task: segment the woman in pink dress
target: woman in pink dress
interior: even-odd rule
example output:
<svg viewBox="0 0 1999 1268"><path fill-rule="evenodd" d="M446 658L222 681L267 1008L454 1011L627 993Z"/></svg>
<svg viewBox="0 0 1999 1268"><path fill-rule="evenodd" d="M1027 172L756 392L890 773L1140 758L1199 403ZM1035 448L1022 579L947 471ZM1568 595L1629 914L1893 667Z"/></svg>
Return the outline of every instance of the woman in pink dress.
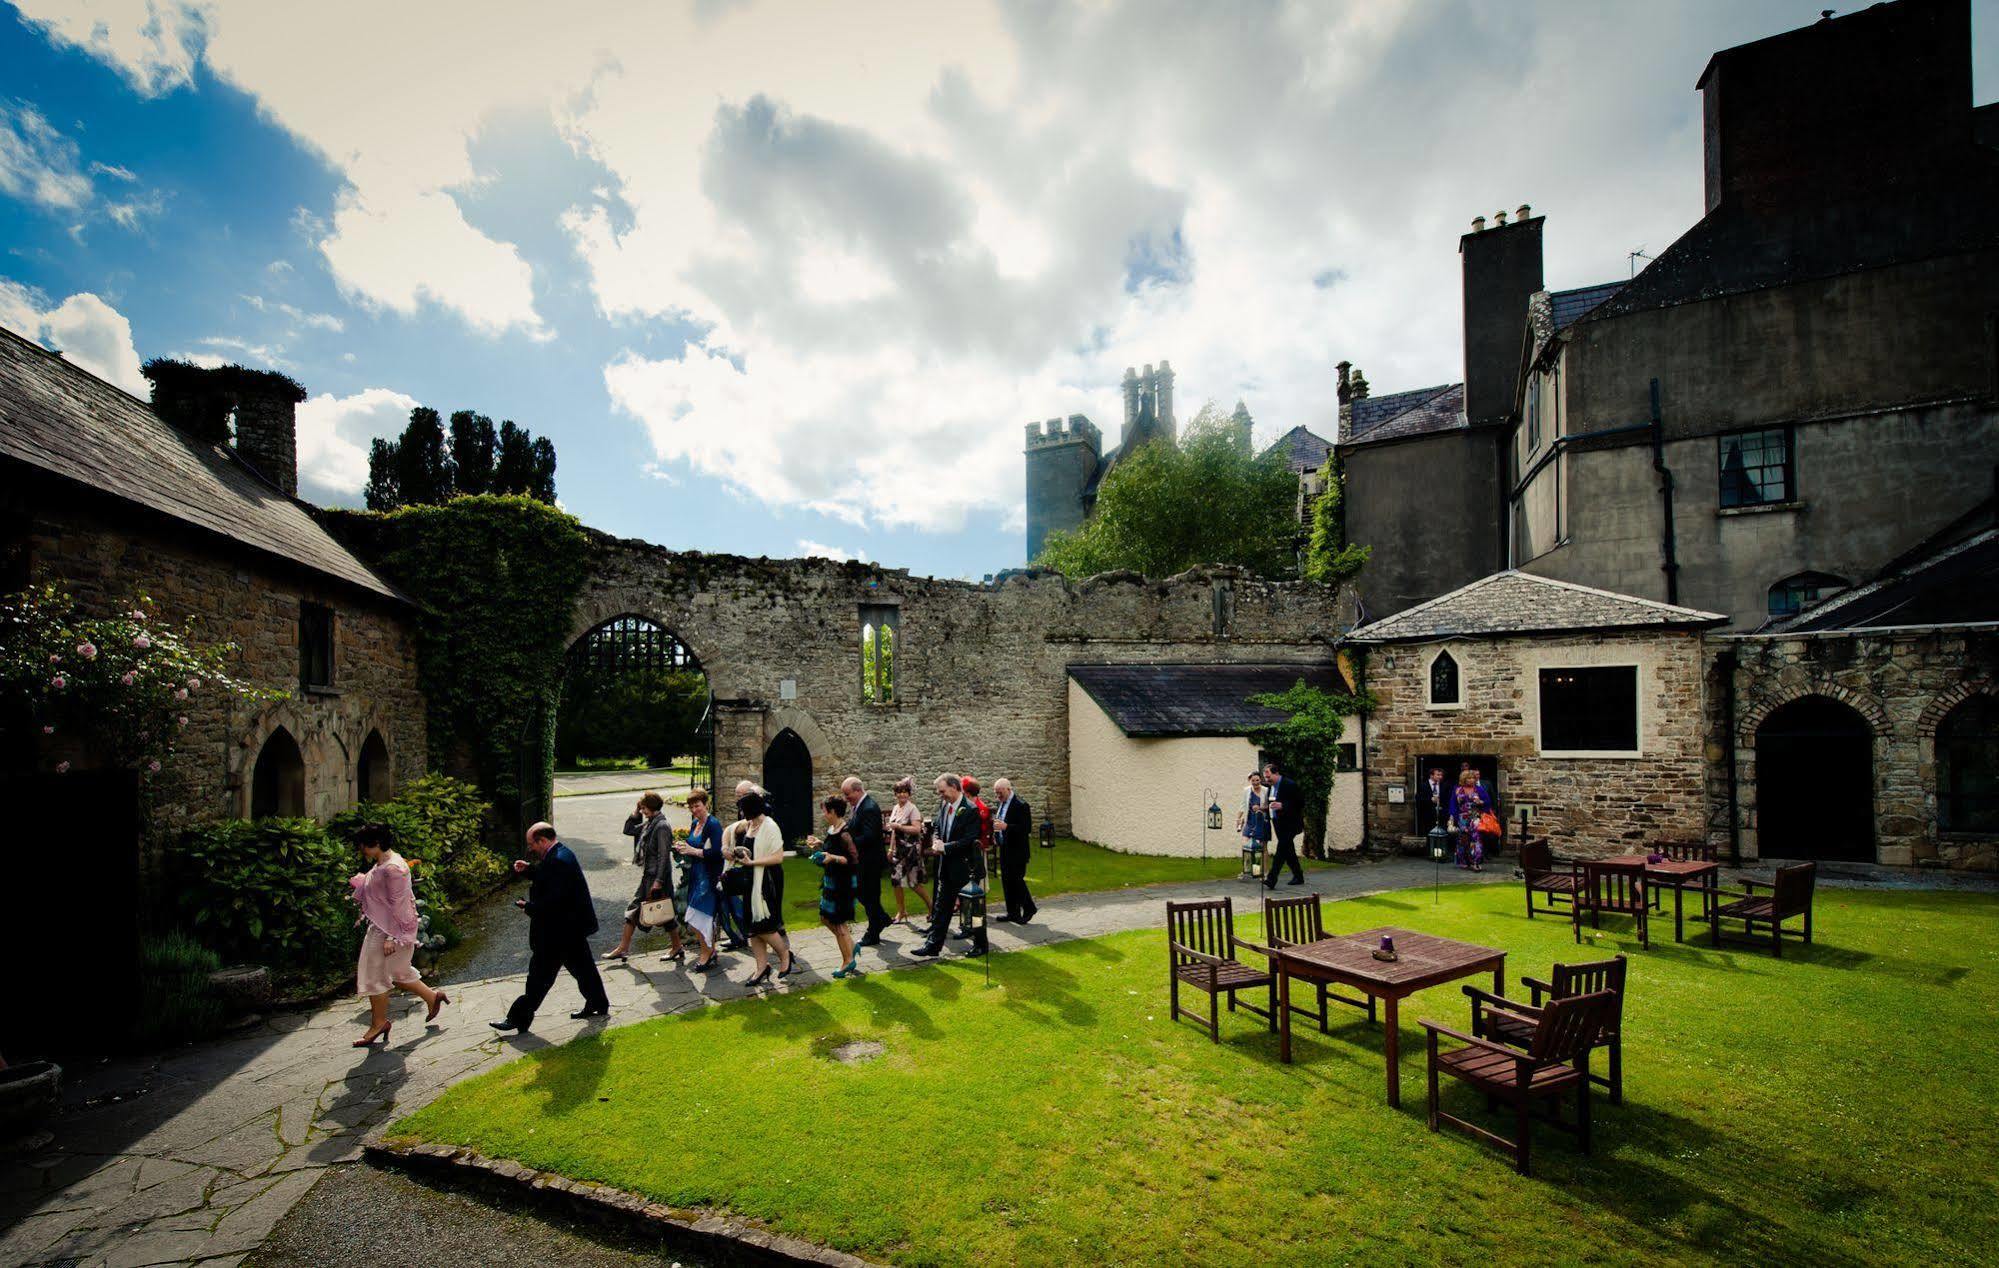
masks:
<svg viewBox="0 0 1999 1268"><path fill-rule="evenodd" d="M366 927L357 966L357 988L371 1003L371 1023L366 1034L352 1045L358 1048L388 1041L391 1025L388 1015L389 992L397 985L421 997L428 1007L426 1022L434 1021L442 1006L450 1002L446 993L427 987L411 963L420 929L409 866L391 847L389 830L378 825L365 825L355 832L355 842L371 866L349 880Z"/></svg>

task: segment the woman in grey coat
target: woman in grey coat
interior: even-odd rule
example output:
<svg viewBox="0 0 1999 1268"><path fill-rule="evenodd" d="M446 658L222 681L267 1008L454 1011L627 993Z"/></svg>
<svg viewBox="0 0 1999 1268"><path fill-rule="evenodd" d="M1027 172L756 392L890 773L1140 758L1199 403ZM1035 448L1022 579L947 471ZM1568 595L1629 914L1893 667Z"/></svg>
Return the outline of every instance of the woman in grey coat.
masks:
<svg viewBox="0 0 1999 1268"><path fill-rule="evenodd" d="M647 792L639 800L637 811L640 821L635 837L635 860L641 871L636 892L626 911L622 937L617 947L605 953L604 959L622 962L629 958L632 940L638 930L641 907L648 901L667 899L664 924L645 926L649 931L666 930L671 935L671 949L667 960L680 960L683 954L679 929L672 900L674 896L672 841L673 832L663 813L663 799L655 792Z"/></svg>

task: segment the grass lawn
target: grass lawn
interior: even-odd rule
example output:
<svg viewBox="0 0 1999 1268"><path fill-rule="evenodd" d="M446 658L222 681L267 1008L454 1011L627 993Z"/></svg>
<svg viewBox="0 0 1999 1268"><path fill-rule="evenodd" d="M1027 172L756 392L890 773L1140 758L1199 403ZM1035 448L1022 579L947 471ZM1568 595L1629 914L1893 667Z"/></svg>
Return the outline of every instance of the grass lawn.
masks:
<svg viewBox="0 0 1999 1268"><path fill-rule="evenodd" d="M1999 1236L1999 1076L1990 1049L1999 1007L1999 900L1981 895L1820 890L1816 947L1778 961L1756 951L1663 944L1642 952L1618 930L1575 949L1565 924L1522 917L1515 887L1400 893L1327 905L1334 932L1392 923L1507 948L1510 982L1560 959L1621 950L1631 954L1623 1107L1598 1102L1596 1155L1583 1159L1566 1135L1540 1128L1531 1179L1465 1136L1425 1130L1420 1016L1463 1027L1468 1005L1454 984L1417 997L1404 1008L1404 1108L1384 1105L1380 1035L1349 1009L1328 1038L1301 1026L1290 1068L1248 1014L1226 1017L1222 1044L1168 1017L1161 932L1145 931L996 957L989 991L976 961L885 973L578 1037L458 1086L393 1130L641 1192L677 1207L726 1207L789 1233L899 1264L1191 1262L1225 1264L1362 1262L1777 1263L1985 1262ZM833 1046L858 1038L885 1043L884 1057L850 1067L827 1058ZM1483 1109L1459 1086L1446 1102L1477 1119Z"/></svg>
<svg viewBox="0 0 1999 1268"><path fill-rule="evenodd" d="M1071 838L1058 837L1052 850L1035 846L1028 874L1029 889L1038 900L1058 894L1101 891L1163 883L1233 878L1240 872L1240 854L1223 850L1219 841L1209 860L1128 854ZM801 857L786 861L785 908L797 915L788 918L791 924L815 928L821 868ZM1000 912L998 877L991 876L995 913ZM922 902L911 899L907 905L912 917L923 913ZM884 880L884 901L893 912L893 891ZM1309 870L1332 864L1306 859L1304 866Z"/></svg>

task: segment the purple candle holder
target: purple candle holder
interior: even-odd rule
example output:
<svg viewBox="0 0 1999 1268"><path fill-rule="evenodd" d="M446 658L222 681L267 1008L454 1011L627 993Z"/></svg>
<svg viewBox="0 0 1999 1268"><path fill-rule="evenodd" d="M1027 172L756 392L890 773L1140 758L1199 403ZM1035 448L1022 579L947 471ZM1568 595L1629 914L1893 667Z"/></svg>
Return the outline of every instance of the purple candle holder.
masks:
<svg viewBox="0 0 1999 1268"><path fill-rule="evenodd" d="M1665 856L1661 853L1655 851L1650 853L1645 857L1648 864L1656 865L1665 861Z"/></svg>
<svg viewBox="0 0 1999 1268"><path fill-rule="evenodd" d="M1383 935L1380 940L1380 949L1384 952L1393 954L1395 950L1392 936L1387 935Z"/></svg>

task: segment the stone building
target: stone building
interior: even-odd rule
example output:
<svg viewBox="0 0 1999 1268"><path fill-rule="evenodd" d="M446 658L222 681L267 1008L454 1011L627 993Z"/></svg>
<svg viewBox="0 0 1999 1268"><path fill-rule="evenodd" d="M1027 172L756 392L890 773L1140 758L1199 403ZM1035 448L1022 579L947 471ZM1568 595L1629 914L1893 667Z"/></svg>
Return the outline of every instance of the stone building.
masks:
<svg viewBox="0 0 1999 1268"><path fill-rule="evenodd" d="M167 621L195 620L200 638L239 645L230 671L254 685L287 693L284 699L252 706L207 693L190 698L188 729L153 793L157 827L224 816L329 815L425 771L425 706L417 688L411 607L396 590L325 531L296 497L294 409L303 392L282 375L240 370L178 376L161 387L151 407L15 334L0 331L0 521L5 523L6 592L50 581L71 590L85 611L105 615L126 609L143 592ZM87 772L96 758L55 738L8 754L9 764L46 773L58 757ZM217 428L234 421L234 438L218 444L196 438L195 416L217 411Z"/></svg>
<svg viewBox="0 0 1999 1268"><path fill-rule="evenodd" d="M1236 823L1249 771L1259 768L1267 757L1248 737L1254 729L1283 720L1280 713L1249 702L1253 695L1282 692L1300 680L1326 691L1351 692L1336 665L1099 664L1069 666L1068 741L1074 831L1079 837L1127 852L1222 857L1240 849ZM1335 778L1326 809L1325 848L1349 852L1363 845L1362 778L1359 768L1358 719L1349 719L1337 750ZM1220 808L1220 830L1207 828L1207 807Z"/></svg>
<svg viewBox="0 0 1999 1268"><path fill-rule="evenodd" d="M1013 572L988 585L929 578L858 562L759 559L685 552L599 535L573 627L574 640L620 618L636 617L673 633L710 680L717 783L750 778L771 788L788 831L809 819L812 794L824 796L842 774L857 774L879 791L908 774L924 785L942 769L1010 777L1038 811L1066 831L1072 823L1069 670L1075 664L1180 662L1330 665L1338 632L1334 589L1306 583L1265 581L1233 568L1202 569L1159 581L1112 573L1077 582L1043 571ZM864 673L864 636L890 630L894 653L890 675L870 681ZM1216 778L1239 777L1232 764Z"/></svg>
<svg viewBox="0 0 1999 1268"><path fill-rule="evenodd" d="M1378 703L1364 721L1367 839L1386 849L1419 847L1430 824L1421 793L1428 770L1441 767L1449 783L1468 762L1492 785L1510 837L1549 834L1566 855L1615 855L1658 840L1700 841L1707 832L1703 631L1722 624L1726 617L1513 572L1501 572L1354 631L1348 641L1365 652L1364 682Z"/></svg>

